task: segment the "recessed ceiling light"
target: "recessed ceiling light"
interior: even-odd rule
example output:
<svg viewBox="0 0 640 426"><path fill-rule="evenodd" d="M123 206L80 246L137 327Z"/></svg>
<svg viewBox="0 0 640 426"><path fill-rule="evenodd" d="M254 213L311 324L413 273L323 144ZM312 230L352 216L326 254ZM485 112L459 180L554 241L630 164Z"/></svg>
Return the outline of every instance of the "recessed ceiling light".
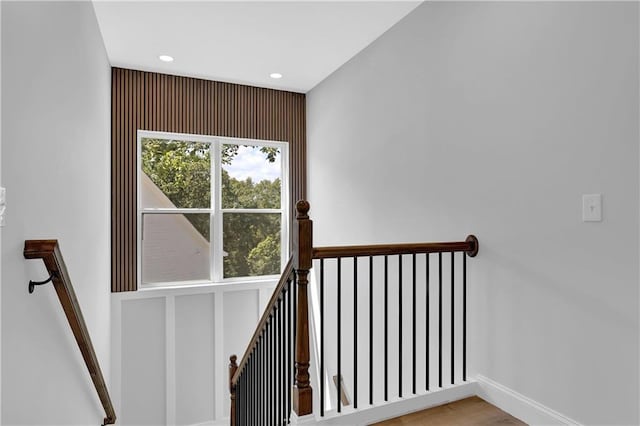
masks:
<svg viewBox="0 0 640 426"><path fill-rule="evenodd" d="M161 61L166 62L173 62L174 60L175 59L171 56L167 55L160 55L159 58Z"/></svg>
<svg viewBox="0 0 640 426"><path fill-rule="evenodd" d="M270 77L274 79L278 79L282 78L282 74L278 73L272 73L271 72Z"/></svg>

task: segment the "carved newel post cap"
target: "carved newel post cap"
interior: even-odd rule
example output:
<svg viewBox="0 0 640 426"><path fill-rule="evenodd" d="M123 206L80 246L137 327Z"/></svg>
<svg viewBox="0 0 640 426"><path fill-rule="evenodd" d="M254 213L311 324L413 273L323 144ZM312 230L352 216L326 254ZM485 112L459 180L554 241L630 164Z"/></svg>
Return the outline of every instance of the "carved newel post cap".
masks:
<svg viewBox="0 0 640 426"><path fill-rule="evenodd" d="M308 201L304 200L300 200L296 203L297 217L300 218L307 218L308 216L308 212L310 208L310 205Z"/></svg>
<svg viewBox="0 0 640 426"><path fill-rule="evenodd" d="M237 362L237 356L235 355L231 355L229 359L230 361L231 366L233 366L237 367L236 360Z"/></svg>

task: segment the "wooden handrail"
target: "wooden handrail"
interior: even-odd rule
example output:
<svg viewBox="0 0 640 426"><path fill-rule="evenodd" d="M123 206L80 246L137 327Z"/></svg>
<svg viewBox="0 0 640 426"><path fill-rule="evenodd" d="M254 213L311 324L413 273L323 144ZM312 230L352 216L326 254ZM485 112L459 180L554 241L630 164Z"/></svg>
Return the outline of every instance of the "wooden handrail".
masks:
<svg viewBox="0 0 640 426"><path fill-rule="evenodd" d="M313 259L349 257L389 255L423 253L456 252L464 252L471 257L475 257L478 252L479 246L477 238L473 235L469 235L465 241L457 242L417 243L401 244L392 244L370 245L322 247L313 248Z"/></svg>
<svg viewBox="0 0 640 426"><path fill-rule="evenodd" d="M232 355L230 359L231 363L229 367L233 366L234 370L230 378L230 387L232 388L236 385L240 375L244 368L251 354L268 322L272 312L275 308L277 301L282 295L284 288L293 272L293 258L290 258L270 299L257 326L244 354L239 364L235 365L236 356Z"/></svg>
<svg viewBox="0 0 640 426"><path fill-rule="evenodd" d="M102 425L115 424L116 416L97 357L70 279L67 269L60 251L58 240L26 240L23 253L26 259L42 259L52 279L53 284L88 370L106 414Z"/></svg>

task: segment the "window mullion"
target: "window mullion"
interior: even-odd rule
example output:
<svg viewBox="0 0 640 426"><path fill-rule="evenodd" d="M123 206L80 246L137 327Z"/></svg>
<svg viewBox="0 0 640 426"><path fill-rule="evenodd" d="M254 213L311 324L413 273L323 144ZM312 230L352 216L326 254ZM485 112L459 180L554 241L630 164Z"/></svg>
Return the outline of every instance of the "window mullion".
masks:
<svg viewBox="0 0 640 426"><path fill-rule="evenodd" d="M217 139L211 144L211 150L213 157L211 164L211 185L211 193L212 211L211 226L213 229L211 241L212 242L211 249L211 269L212 267L211 276L213 281L218 282L222 281L223 275L223 249L222 226L221 191L221 141Z"/></svg>

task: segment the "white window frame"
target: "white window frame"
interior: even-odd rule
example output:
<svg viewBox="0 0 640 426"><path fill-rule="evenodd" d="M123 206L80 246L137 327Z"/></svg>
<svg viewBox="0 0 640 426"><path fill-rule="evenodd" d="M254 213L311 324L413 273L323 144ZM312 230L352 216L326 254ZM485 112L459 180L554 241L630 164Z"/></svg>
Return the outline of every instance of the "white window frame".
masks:
<svg viewBox="0 0 640 426"><path fill-rule="evenodd" d="M138 130L137 135L137 271L138 289L174 287L181 286L229 284L243 282L257 282L262 281L271 282L278 279L279 275L250 276L246 277L223 278L223 213L281 213L281 271L289 260L289 227L290 223L289 174L289 146L288 142L213 136L179 133ZM206 143L210 145L211 173L211 208L178 208L172 209L142 208L141 182L142 164L142 140L147 138ZM142 279L142 250L143 214L206 213L210 214L210 280L205 280L160 282L162 283L144 283ZM281 209L223 209L221 203L222 196L220 183L222 174L221 153L221 147L228 144L275 147L280 149L281 173Z"/></svg>

